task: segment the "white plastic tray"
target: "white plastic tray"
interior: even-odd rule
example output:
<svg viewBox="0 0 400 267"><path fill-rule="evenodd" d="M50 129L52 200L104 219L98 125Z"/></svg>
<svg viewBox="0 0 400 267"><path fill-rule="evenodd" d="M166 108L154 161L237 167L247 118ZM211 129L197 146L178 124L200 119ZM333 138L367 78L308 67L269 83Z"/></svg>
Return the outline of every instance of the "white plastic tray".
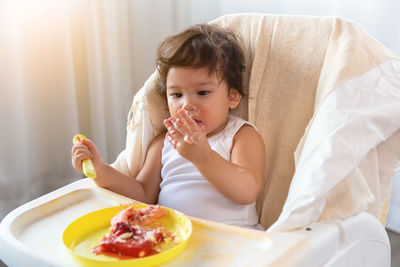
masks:
<svg viewBox="0 0 400 267"><path fill-rule="evenodd" d="M183 252L164 266L309 266L327 266L331 267L346 266L351 262L359 266L390 266L390 247L386 232L377 219L368 213L362 213L346 220L334 220L319 222L308 227L313 230L301 229L297 231L283 233L252 230L192 218L193 232L188 244ZM62 242L62 234L67 225L79 217L91 211L121 204L131 203L132 200L96 186L92 179L86 178L70 184L21 206L9 213L0 224L0 259L10 266L79 266Z"/></svg>
<svg viewBox="0 0 400 267"><path fill-rule="evenodd" d="M96 186L91 179L87 178L68 185L19 207L5 217L0 226L0 255L3 261L10 265L43 266L78 266L78 264L70 254L62 242L62 234L67 225L82 215L95 210L121 204L131 203L133 200L114 193ZM242 266L264 253L271 247L272 241L265 232L224 225L194 218L191 218L193 226L193 233L186 248L177 258L166 264L167 266L210 265L214 266L229 265Z"/></svg>

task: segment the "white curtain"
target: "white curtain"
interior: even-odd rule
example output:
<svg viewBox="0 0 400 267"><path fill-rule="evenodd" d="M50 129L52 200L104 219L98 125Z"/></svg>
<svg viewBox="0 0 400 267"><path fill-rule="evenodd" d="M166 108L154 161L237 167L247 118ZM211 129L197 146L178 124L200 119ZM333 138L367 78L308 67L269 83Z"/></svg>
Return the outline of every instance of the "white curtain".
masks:
<svg viewBox="0 0 400 267"><path fill-rule="evenodd" d="M73 136L77 133L83 133L95 141L106 162L112 162L125 145L125 130L126 118L134 94L155 66L150 56L143 56L148 47L154 52L156 44L149 33L154 32L150 26L152 18L150 4L145 2L117 1L39 0L31 1L0 1L0 194L0 218L16 207L24 203L81 177L71 166L70 152ZM164 19L161 15L158 25L152 24L155 28L170 27L168 23L173 21L169 13ZM164 2L164 11L171 9L170 3Z"/></svg>
<svg viewBox="0 0 400 267"><path fill-rule="evenodd" d="M225 14L250 12L313 15L334 15L346 17L357 21L370 33L391 50L400 55L400 17L396 14L400 7L400 3L395 0L330 0L324 1L310 0L302 1L290 0L274 1L252 0L245 1L237 0L117 0L0 0L0 219L11 210L28 201L80 178L71 166L70 151L73 136L77 133L83 133L96 142L106 162L112 163L125 144L125 132L126 118L133 96L153 71L156 47L163 38L192 24L206 22ZM393 191L400 195L399 184ZM400 207L399 202L390 205Z"/></svg>
<svg viewBox="0 0 400 267"><path fill-rule="evenodd" d="M69 140L73 134L78 131L79 126L73 63L69 20L66 3L23 1L2 1L0 8L0 108L0 181L1 189L0 196L1 204L0 208L2 215L6 211L60 185L70 181L71 169L66 163L68 159ZM40 8L41 4L46 4L46 8Z"/></svg>

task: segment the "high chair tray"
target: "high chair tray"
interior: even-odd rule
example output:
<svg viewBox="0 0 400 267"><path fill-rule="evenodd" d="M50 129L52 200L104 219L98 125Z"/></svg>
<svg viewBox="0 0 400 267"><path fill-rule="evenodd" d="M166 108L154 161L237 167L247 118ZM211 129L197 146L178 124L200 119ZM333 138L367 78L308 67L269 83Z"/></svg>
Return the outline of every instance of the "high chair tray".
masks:
<svg viewBox="0 0 400 267"><path fill-rule="evenodd" d="M8 258L13 258L19 262L26 257L26 264L33 267L35 261L42 267L44 263L53 266L80 266L69 253L62 241L62 235L65 228L74 220L92 211L121 204L133 203L133 200L96 186L91 179L87 178L75 182L21 206L8 215L1 224L2 250L8 250ZM272 240L263 232L232 227L193 218L190 218L193 225L193 233L185 250L176 258L167 264L185 266L189 263L194 264L210 262L229 262L242 265L249 261L253 255L258 255L269 249Z"/></svg>
<svg viewBox="0 0 400 267"><path fill-rule="evenodd" d="M190 217L193 227L193 231L186 248L175 258L162 266L313 266L319 266L334 259L334 256L343 244L343 230L346 226L354 237L359 230L361 236L374 234L376 239L376 222L366 214L338 227L338 221L314 224L311 231L304 229L286 233L269 233L262 231L246 229L217 223ZM133 200L96 186L92 179L86 178L72 183L21 206L9 213L2 221L0 225L0 260L11 266L80 266L63 244L62 237L64 229L74 220L90 212L107 207L131 203ZM359 223L364 223L364 231L360 231ZM372 228L365 227L365 222L369 222Z"/></svg>

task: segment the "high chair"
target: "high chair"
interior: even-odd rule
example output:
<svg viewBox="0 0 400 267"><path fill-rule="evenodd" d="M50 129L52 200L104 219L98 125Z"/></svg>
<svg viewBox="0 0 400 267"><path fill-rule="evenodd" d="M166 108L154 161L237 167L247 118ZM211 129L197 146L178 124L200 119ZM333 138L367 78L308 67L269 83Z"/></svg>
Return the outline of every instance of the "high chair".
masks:
<svg viewBox="0 0 400 267"><path fill-rule="evenodd" d="M233 113L247 119L257 127L265 142L266 162L264 181L257 203L260 221L267 231L250 230L192 218L193 233L186 249L164 266L390 266L390 245L384 226L390 195L390 181L398 162L400 151L400 60L353 22L341 18L252 14L226 15L211 22L234 30L240 35L246 58L244 86L247 96ZM82 215L100 208L131 202L132 200L95 186L91 179L86 178L68 185L19 207L7 215L0 224L0 259L12 266L79 266L63 247L61 239L63 229L72 221ZM112 165L120 171L134 177L140 169L147 148L152 138L165 129L161 122L169 116L165 98L158 93L159 76L155 71L135 97L128 116L126 148Z"/></svg>

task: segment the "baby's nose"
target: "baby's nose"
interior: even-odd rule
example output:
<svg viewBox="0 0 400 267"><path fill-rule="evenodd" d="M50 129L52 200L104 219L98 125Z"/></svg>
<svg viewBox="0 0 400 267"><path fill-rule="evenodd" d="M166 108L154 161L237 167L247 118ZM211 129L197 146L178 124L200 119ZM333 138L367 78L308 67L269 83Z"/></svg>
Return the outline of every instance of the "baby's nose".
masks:
<svg viewBox="0 0 400 267"><path fill-rule="evenodd" d="M191 110L196 109L196 105L189 99L185 99L185 103L184 101L182 108L185 110Z"/></svg>

